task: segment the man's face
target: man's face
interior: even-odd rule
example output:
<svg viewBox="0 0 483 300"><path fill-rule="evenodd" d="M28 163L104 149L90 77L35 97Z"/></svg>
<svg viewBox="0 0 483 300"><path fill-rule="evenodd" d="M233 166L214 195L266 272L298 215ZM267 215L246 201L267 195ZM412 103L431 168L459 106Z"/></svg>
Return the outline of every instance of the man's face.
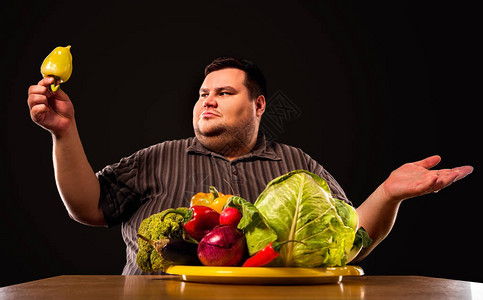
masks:
<svg viewBox="0 0 483 300"><path fill-rule="evenodd" d="M193 124L196 135L206 137L213 137L225 135L224 140L227 138L226 134L235 135L245 132L251 135L247 130L253 131L253 126L256 126L257 132L260 119L261 113L257 111L257 102L250 99L248 90L244 83L245 79L245 72L241 70L233 68L228 68L212 72L206 76L199 93L199 98L194 107L193 114ZM231 138L237 138L232 135Z"/></svg>

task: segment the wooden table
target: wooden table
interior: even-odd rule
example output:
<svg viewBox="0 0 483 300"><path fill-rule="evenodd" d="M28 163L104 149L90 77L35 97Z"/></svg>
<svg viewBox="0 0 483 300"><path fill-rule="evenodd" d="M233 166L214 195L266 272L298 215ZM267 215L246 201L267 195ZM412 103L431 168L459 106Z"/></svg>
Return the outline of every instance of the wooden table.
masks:
<svg viewBox="0 0 483 300"><path fill-rule="evenodd" d="M245 299L382 299L483 299L483 283L479 283L417 276L378 276L344 277L341 284L328 284L295 286L281 285L245 285L211 284L184 282L171 275L162 276L80 275L70 275L49 278L0 288L0 299L104 299Z"/></svg>

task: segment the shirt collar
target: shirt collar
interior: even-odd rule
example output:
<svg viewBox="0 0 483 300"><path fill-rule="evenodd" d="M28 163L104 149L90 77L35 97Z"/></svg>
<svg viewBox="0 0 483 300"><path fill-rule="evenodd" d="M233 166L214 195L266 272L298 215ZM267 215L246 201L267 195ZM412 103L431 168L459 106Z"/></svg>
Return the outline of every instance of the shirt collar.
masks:
<svg viewBox="0 0 483 300"><path fill-rule="evenodd" d="M272 160L282 160L274 151L270 141L268 142L263 134L259 134L257 141L253 149L248 153L234 160L234 161L245 160L260 158ZM204 147L200 141L195 137L191 138L191 142L186 149L187 153L195 153L214 156L224 158L223 156Z"/></svg>

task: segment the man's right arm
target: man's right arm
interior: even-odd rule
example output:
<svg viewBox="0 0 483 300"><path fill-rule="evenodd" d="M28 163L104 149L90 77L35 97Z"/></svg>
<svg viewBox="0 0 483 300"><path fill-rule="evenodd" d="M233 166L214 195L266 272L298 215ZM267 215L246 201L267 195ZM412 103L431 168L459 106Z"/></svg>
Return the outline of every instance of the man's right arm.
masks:
<svg viewBox="0 0 483 300"><path fill-rule="evenodd" d="M52 134L53 142L53 162L57 187L68 212L71 218L86 225L101 226L106 224L102 210L99 204L100 192L99 182L87 159L78 133L74 116L74 108L68 96L60 89L56 92L49 91L48 86L53 82L53 78L45 78L36 85L30 86L29 91L28 103L32 120Z"/></svg>

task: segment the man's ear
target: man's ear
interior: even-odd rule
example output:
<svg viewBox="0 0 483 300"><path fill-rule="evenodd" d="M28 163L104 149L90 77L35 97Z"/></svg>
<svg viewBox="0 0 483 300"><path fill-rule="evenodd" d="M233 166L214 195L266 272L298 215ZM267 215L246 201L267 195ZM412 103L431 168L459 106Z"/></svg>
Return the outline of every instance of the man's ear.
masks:
<svg viewBox="0 0 483 300"><path fill-rule="evenodd" d="M256 115L257 117L261 117L263 114L265 110L266 106L266 101L264 96L263 95L259 95L255 101L256 111Z"/></svg>

